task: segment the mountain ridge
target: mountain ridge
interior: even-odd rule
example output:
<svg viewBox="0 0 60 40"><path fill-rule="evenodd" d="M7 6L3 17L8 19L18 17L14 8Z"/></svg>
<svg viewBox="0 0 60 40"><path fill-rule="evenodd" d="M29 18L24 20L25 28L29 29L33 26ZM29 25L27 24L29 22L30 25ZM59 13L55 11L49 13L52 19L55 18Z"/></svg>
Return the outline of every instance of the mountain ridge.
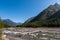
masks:
<svg viewBox="0 0 60 40"><path fill-rule="evenodd" d="M29 21L31 22L36 21L34 20L38 21L43 20L45 20L53 15L58 11L60 10L60 5L56 3L53 5L51 5L46 9L41 12L36 16L34 17L36 18L32 18L34 19ZM36 20L36 19L37 19L38 20Z"/></svg>
<svg viewBox="0 0 60 40"><path fill-rule="evenodd" d="M30 17L30 21L29 19L25 22L26 23L21 26L29 27L43 27L41 26L45 27L43 26L50 27L60 27L60 5L56 3L53 5L47 6L49 7L45 9L32 19Z"/></svg>

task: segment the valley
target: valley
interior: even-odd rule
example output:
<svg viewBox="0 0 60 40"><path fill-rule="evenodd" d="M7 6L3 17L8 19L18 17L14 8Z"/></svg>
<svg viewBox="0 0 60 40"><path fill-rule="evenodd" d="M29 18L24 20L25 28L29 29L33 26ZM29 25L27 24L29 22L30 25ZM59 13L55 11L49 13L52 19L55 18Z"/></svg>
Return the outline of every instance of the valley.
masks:
<svg viewBox="0 0 60 40"><path fill-rule="evenodd" d="M44 1L40 0L0 0L0 40L60 40L60 0L59 1L57 0L42 0Z"/></svg>

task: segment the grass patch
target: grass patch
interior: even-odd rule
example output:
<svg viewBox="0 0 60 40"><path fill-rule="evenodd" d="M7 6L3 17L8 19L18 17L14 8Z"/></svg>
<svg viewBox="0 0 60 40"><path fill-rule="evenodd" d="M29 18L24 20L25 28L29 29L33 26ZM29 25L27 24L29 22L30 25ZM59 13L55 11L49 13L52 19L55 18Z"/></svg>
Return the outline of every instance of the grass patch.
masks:
<svg viewBox="0 0 60 40"><path fill-rule="evenodd" d="M2 30L0 28L0 40L2 40Z"/></svg>

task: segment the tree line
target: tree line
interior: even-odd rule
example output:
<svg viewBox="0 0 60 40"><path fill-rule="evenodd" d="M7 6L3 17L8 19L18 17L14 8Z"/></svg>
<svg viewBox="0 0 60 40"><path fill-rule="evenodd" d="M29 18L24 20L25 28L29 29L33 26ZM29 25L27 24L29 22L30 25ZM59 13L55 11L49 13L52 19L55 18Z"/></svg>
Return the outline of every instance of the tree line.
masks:
<svg viewBox="0 0 60 40"><path fill-rule="evenodd" d="M38 21L27 23L21 25L17 25L17 27L60 27L60 20L42 20Z"/></svg>

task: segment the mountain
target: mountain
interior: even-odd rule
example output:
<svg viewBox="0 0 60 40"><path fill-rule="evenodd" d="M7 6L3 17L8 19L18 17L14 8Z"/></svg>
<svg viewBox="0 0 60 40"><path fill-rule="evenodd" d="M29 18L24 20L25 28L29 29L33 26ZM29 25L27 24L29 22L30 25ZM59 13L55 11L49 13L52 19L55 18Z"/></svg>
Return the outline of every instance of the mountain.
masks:
<svg viewBox="0 0 60 40"><path fill-rule="evenodd" d="M16 23L12 21L9 19L5 19L4 18L3 23L13 27L14 26L22 24L20 23Z"/></svg>
<svg viewBox="0 0 60 40"><path fill-rule="evenodd" d="M2 28L11 27L9 25L5 24L4 23L2 19L0 17L0 28Z"/></svg>
<svg viewBox="0 0 60 40"><path fill-rule="evenodd" d="M24 24L19 22L17 23L16 24L16 25L20 25Z"/></svg>
<svg viewBox="0 0 60 40"><path fill-rule="evenodd" d="M32 20L29 20L29 22L28 22L29 23L29 22L35 22L35 21L46 20L51 17L52 15L55 15L57 11L58 12L60 10L60 5L56 3L54 5L51 5L50 6L38 14L38 15L33 18ZM31 18L30 19L31 19Z"/></svg>
<svg viewBox="0 0 60 40"><path fill-rule="evenodd" d="M26 22L25 20L25 23L21 26L30 27L43 27L41 26L45 27L43 26L50 27L60 27L60 5L57 3L53 4L55 5L51 5L47 8L38 14L37 16L29 18Z"/></svg>
<svg viewBox="0 0 60 40"><path fill-rule="evenodd" d="M60 10L53 15L46 20L60 20Z"/></svg>
<svg viewBox="0 0 60 40"><path fill-rule="evenodd" d="M23 23L28 23L36 17L32 17L30 18L26 21Z"/></svg>

